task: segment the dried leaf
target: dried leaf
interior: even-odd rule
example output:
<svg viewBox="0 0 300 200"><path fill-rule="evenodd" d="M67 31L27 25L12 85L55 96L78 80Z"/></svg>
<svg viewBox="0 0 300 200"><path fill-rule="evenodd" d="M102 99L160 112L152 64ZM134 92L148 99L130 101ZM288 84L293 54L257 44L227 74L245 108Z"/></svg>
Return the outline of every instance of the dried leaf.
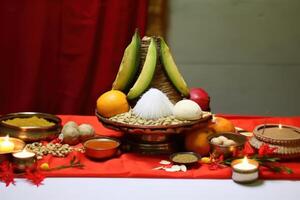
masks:
<svg viewBox="0 0 300 200"><path fill-rule="evenodd" d="M162 166L158 166L160 167L153 168L153 170L160 170L165 168Z"/></svg>

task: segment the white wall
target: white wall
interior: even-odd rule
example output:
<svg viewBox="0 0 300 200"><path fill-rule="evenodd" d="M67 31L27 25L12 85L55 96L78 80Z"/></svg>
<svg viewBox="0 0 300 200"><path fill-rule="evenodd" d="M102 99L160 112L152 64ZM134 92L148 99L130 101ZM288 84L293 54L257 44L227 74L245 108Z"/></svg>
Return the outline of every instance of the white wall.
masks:
<svg viewBox="0 0 300 200"><path fill-rule="evenodd" d="M203 87L209 92L212 98L212 112L260 115L300 115L300 11L300 0L170 0L170 25L168 33L168 40L177 63L188 84L194 87Z"/></svg>

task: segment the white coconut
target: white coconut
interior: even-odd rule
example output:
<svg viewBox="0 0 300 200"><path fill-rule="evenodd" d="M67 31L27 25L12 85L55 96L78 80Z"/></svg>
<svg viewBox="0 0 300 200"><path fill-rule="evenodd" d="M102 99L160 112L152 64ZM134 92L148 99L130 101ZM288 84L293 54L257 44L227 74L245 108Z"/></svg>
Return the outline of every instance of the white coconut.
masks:
<svg viewBox="0 0 300 200"><path fill-rule="evenodd" d="M202 116L202 111L199 105L195 102L191 100L189 100L185 99L187 100L182 100L176 103L173 110L174 115L177 119L184 120L197 120L201 118Z"/></svg>

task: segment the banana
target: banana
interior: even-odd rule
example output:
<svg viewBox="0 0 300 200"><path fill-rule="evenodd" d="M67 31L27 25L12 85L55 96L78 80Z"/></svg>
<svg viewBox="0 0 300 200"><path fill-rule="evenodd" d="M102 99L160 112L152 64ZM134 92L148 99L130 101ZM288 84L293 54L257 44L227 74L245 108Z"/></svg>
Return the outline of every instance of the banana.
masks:
<svg viewBox="0 0 300 200"><path fill-rule="evenodd" d="M119 90L123 91L127 89L133 81L138 70L139 63L140 57L140 50L141 40L139 35L138 30L136 30L134 35L133 35L131 43L129 44L125 50L117 75L113 84L112 87L113 90Z"/></svg>
<svg viewBox="0 0 300 200"><path fill-rule="evenodd" d="M169 48L163 39L164 38L160 38L161 44L160 52L161 56L161 59L165 70L169 78L175 87L182 95L182 96L187 97L189 96L189 89L187 85L179 71L172 56Z"/></svg>
<svg viewBox="0 0 300 200"><path fill-rule="evenodd" d="M128 99L131 100L136 98L140 96L149 86L151 82L154 75L155 70L156 66L157 58L157 54L156 43L152 37L149 45L147 53L143 67L141 72L135 83L128 93L127 96Z"/></svg>

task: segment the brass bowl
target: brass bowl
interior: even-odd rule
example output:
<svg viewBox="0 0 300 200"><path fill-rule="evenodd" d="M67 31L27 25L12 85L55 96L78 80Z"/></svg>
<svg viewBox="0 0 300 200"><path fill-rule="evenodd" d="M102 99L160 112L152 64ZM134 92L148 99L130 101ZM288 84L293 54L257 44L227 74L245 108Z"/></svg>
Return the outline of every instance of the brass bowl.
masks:
<svg viewBox="0 0 300 200"><path fill-rule="evenodd" d="M62 126L61 123L61 119L58 117L54 115L45 113L33 112L19 112L17 113L13 113L5 115L0 117L0 136L3 136L8 135L12 137L18 138L26 142L32 142L44 140L50 140L54 139L58 136L61 131ZM55 123L55 125L46 127L22 127L14 126L3 123L3 121L10 119L17 118L27 118L32 117L35 116L46 119L48 121Z"/></svg>
<svg viewBox="0 0 300 200"><path fill-rule="evenodd" d="M92 159L101 160L110 158L116 156L119 152L119 148L121 143L118 139L110 137L106 137L102 136L104 137L97 137L86 140L83 144L83 145L85 149L85 155L90 158Z"/></svg>
<svg viewBox="0 0 300 200"><path fill-rule="evenodd" d="M216 133L218 134L213 134L208 136L208 138L207 138L210 145L210 151L213 156L218 157L223 154L224 158L232 157L234 153L238 151L243 149L244 145L247 140L247 138L246 136L234 133ZM210 141L214 138L219 136L223 136L234 141L237 144L226 146L214 144Z"/></svg>
<svg viewBox="0 0 300 200"><path fill-rule="evenodd" d="M201 158L202 157L198 154L194 152L179 152L171 154L169 158L170 158L171 161L177 164L191 165L192 164L198 163L198 162ZM176 160L177 155L178 156L182 157L184 156L188 158L190 159L180 159ZM191 159L192 158L194 159Z"/></svg>
<svg viewBox="0 0 300 200"><path fill-rule="evenodd" d="M19 139L15 138L13 138L9 137L9 141L13 143L14 143L14 149L12 151L6 152L1 152L0 150L0 163L1 163L6 160L9 160L11 157L11 153L15 153L21 151L22 151L25 146L25 142ZM6 137L0 137L0 142L2 142L5 138Z"/></svg>

